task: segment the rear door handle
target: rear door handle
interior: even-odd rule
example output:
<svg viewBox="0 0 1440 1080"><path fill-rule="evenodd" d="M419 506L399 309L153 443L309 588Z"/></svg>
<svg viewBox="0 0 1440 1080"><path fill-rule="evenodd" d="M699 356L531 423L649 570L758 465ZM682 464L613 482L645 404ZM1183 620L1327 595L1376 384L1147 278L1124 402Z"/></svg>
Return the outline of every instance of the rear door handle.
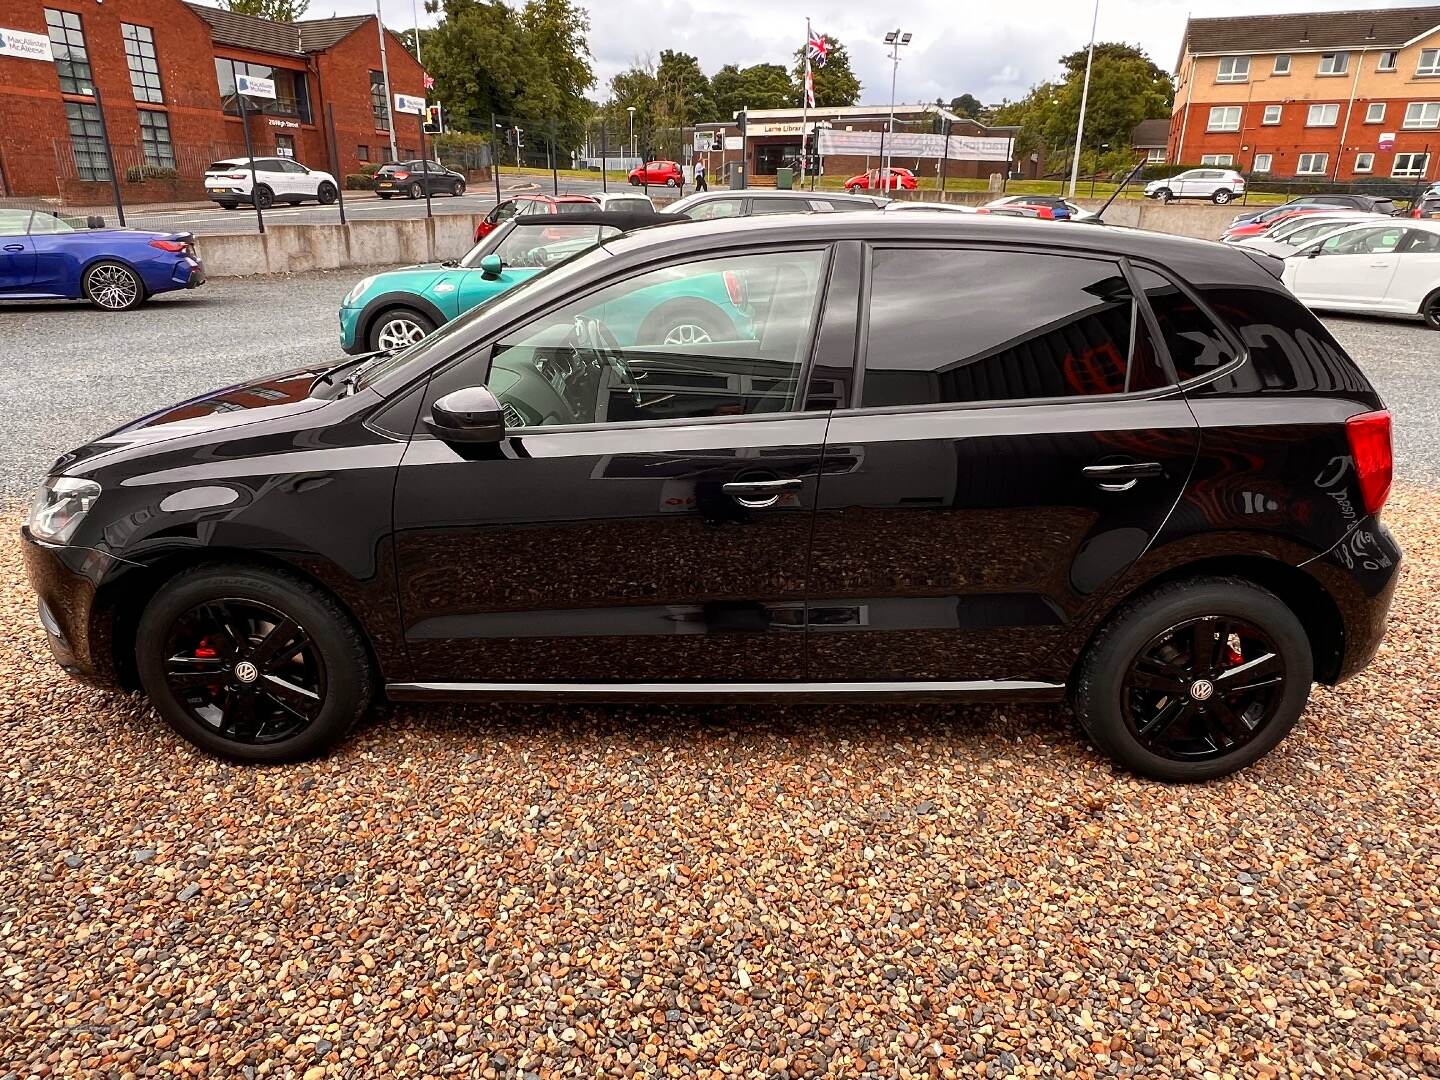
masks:
<svg viewBox="0 0 1440 1080"><path fill-rule="evenodd" d="M721 489L733 497L738 504L747 508L758 509L775 505L783 493L800 490L803 486L803 480L796 478L784 479L726 482Z"/></svg>
<svg viewBox="0 0 1440 1080"><path fill-rule="evenodd" d="M1094 464L1085 466L1082 471L1086 477L1096 481L1101 490L1116 492L1131 490L1140 479L1158 477L1164 473L1162 462L1120 462L1115 463Z"/></svg>

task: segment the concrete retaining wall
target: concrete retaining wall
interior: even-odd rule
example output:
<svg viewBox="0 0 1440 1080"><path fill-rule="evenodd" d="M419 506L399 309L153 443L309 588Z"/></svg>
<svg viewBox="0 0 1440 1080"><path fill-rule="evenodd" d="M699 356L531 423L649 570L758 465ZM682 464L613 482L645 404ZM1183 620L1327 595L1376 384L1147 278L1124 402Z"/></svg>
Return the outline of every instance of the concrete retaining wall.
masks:
<svg viewBox="0 0 1440 1080"><path fill-rule="evenodd" d="M477 217L459 213L431 218L350 222L345 225L273 225L263 234L198 236L195 245L210 277L223 277L302 272L327 269L436 261L461 258L472 246Z"/></svg>

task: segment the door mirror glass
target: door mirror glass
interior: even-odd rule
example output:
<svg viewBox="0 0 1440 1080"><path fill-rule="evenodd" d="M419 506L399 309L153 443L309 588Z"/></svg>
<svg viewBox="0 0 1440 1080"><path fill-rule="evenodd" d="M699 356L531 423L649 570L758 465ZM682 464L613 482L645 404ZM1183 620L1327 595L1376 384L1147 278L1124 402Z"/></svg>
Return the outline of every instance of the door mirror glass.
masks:
<svg viewBox="0 0 1440 1080"><path fill-rule="evenodd" d="M505 437L505 423L501 404L492 392L484 386L472 386L453 391L433 403L430 416L424 422L427 429L440 440L453 444L496 444Z"/></svg>
<svg viewBox="0 0 1440 1080"><path fill-rule="evenodd" d="M479 267L485 277L492 279L497 278L502 274L503 265L501 257L497 254L492 253L485 256L480 260Z"/></svg>

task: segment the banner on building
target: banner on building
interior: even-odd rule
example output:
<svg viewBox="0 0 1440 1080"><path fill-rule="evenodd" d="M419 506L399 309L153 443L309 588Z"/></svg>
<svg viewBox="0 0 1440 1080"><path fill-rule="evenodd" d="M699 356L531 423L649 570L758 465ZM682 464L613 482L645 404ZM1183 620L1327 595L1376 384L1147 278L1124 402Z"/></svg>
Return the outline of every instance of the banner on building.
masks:
<svg viewBox="0 0 1440 1080"><path fill-rule="evenodd" d="M4 28L0 28L0 55L49 62L53 62L53 54L50 39L45 35Z"/></svg>
<svg viewBox="0 0 1440 1080"><path fill-rule="evenodd" d="M885 152L897 158L913 157L938 159L947 155L946 138L943 134L895 132L892 136L878 131L852 131L821 128L820 151L823 155L876 156L880 153L883 134ZM1013 142L1007 138L952 135L948 142L948 159L954 160L1009 161Z"/></svg>
<svg viewBox="0 0 1440 1080"><path fill-rule="evenodd" d="M237 74L235 78L235 85L237 93L248 97L255 97L273 100L277 99L275 83L273 79L249 75Z"/></svg>

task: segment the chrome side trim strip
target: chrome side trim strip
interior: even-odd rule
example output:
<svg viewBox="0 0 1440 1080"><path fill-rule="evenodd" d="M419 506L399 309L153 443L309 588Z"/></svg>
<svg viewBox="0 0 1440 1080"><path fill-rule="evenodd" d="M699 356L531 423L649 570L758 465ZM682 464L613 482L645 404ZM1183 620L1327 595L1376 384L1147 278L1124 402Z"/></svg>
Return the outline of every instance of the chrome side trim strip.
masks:
<svg viewBox="0 0 1440 1080"><path fill-rule="evenodd" d="M739 696L793 700L805 697L823 699L898 696L980 696L1008 700L1058 700L1064 694L1065 684L1030 680L992 680L833 682L656 682L574 683L554 682L403 682L386 684L386 694L393 699L413 701L471 697L606 700L619 701L652 698L699 699L709 697L728 700Z"/></svg>

